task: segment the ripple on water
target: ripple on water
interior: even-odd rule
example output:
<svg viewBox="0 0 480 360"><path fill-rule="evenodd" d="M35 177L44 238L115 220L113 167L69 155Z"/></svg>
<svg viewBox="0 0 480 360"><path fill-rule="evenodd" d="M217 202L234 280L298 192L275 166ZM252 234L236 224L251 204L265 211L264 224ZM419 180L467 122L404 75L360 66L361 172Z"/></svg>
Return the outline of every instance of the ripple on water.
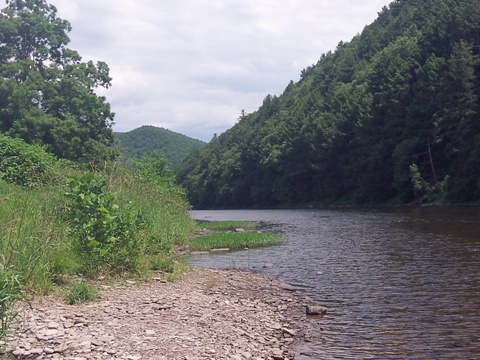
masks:
<svg viewBox="0 0 480 360"><path fill-rule="evenodd" d="M270 248L190 258L192 265L224 268L246 268L266 273L303 287L305 294L328 307L330 311L316 326L316 343L310 345L320 359L480 359L480 211L476 208L410 208L405 209L277 210L245 211L193 211L192 216L198 219L221 220L260 220L271 224L285 235L286 243ZM274 264L272 268L263 268L264 263Z"/></svg>

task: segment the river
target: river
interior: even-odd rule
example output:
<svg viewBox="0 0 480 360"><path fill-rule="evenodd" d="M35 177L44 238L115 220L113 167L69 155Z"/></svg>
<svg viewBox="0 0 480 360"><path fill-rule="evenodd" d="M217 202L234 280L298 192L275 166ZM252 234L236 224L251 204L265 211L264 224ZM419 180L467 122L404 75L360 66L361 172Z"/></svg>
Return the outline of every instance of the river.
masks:
<svg viewBox="0 0 480 360"><path fill-rule="evenodd" d="M191 256L190 261L193 266L249 269L277 277L298 287L315 302L328 307L330 311L314 327L317 341L310 345L317 359L480 359L480 209L473 207L421 207L417 208L381 208L313 210L255 210L191 211L191 217L200 220L249 220L266 222L271 230L281 232L286 240L280 245L262 249L255 249L211 255Z"/></svg>

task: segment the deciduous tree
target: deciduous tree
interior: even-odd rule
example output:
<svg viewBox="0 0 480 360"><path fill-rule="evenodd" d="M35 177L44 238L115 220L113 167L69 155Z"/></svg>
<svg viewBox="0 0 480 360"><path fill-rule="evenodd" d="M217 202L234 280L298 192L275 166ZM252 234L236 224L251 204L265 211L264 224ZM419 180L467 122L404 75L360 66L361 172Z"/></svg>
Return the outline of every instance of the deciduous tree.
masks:
<svg viewBox="0 0 480 360"><path fill-rule="evenodd" d="M60 157L83 162L92 162L115 158L116 152L113 148L113 135L112 128L114 115L104 96L97 95L95 91L99 88L108 88L111 84L108 65L100 61L95 64L91 61L83 62L81 56L75 51L67 48L71 27L70 23L57 17L57 9L43 0L6 0L7 5L0 13L0 131L15 137L20 137L31 143L45 144L47 150Z"/></svg>

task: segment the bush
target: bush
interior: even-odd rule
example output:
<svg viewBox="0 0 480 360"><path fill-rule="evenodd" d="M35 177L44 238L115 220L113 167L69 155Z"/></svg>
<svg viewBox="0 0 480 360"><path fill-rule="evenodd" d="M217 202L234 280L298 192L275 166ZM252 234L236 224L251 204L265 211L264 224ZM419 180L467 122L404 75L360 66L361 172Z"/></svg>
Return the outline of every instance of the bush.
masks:
<svg viewBox="0 0 480 360"><path fill-rule="evenodd" d="M14 138L0 134L0 178L7 182L29 188L37 188L43 185L50 184L56 180L54 168L57 162L56 158L48 153L39 146L26 144L23 140Z"/></svg>
<svg viewBox="0 0 480 360"><path fill-rule="evenodd" d="M71 234L77 241L77 249L84 259L84 272L92 275L105 269L115 272L135 271L141 258L143 245L137 236L137 232L143 225L142 215L133 209L130 203L120 204L116 202L116 194L107 192L107 184L105 178L98 174L88 173L81 176L68 178L68 188L65 194L67 201L67 210L66 215L71 225Z"/></svg>

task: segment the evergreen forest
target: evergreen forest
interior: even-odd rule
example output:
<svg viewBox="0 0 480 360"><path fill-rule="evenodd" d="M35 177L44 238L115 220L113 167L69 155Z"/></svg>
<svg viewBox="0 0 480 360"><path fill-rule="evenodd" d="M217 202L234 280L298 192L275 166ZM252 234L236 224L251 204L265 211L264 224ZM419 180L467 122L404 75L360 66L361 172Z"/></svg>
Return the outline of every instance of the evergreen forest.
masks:
<svg viewBox="0 0 480 360"><path fill-rule="evenodd" d="M457 203L474 203L480 201L480 61L480 4L478 0L396 0L381 9L376 20L348 42L340 42L335 50L322 55L317 63L303 70L297 82L291 81L280 95L267 95L257 111L243 115L237 124L186 159L177 175L177 180L186 188L191 203L197 208L214 208L362 204L414 204L426 202Z"/></svg>
<svg viewBox="0 0 480 360"><path fill-rule="evenodd" d="M116 137L115 144L120 153L120 157L123 161L127 161L132 158L141 158L148 153L157 153L163 155L167 160L169 165L174 166L180 164L182 160L195 150L199 149L205 145L203 141L191 138L181 134L162 128L151 126L143 126L124 133L115 133Z"/></svg>

